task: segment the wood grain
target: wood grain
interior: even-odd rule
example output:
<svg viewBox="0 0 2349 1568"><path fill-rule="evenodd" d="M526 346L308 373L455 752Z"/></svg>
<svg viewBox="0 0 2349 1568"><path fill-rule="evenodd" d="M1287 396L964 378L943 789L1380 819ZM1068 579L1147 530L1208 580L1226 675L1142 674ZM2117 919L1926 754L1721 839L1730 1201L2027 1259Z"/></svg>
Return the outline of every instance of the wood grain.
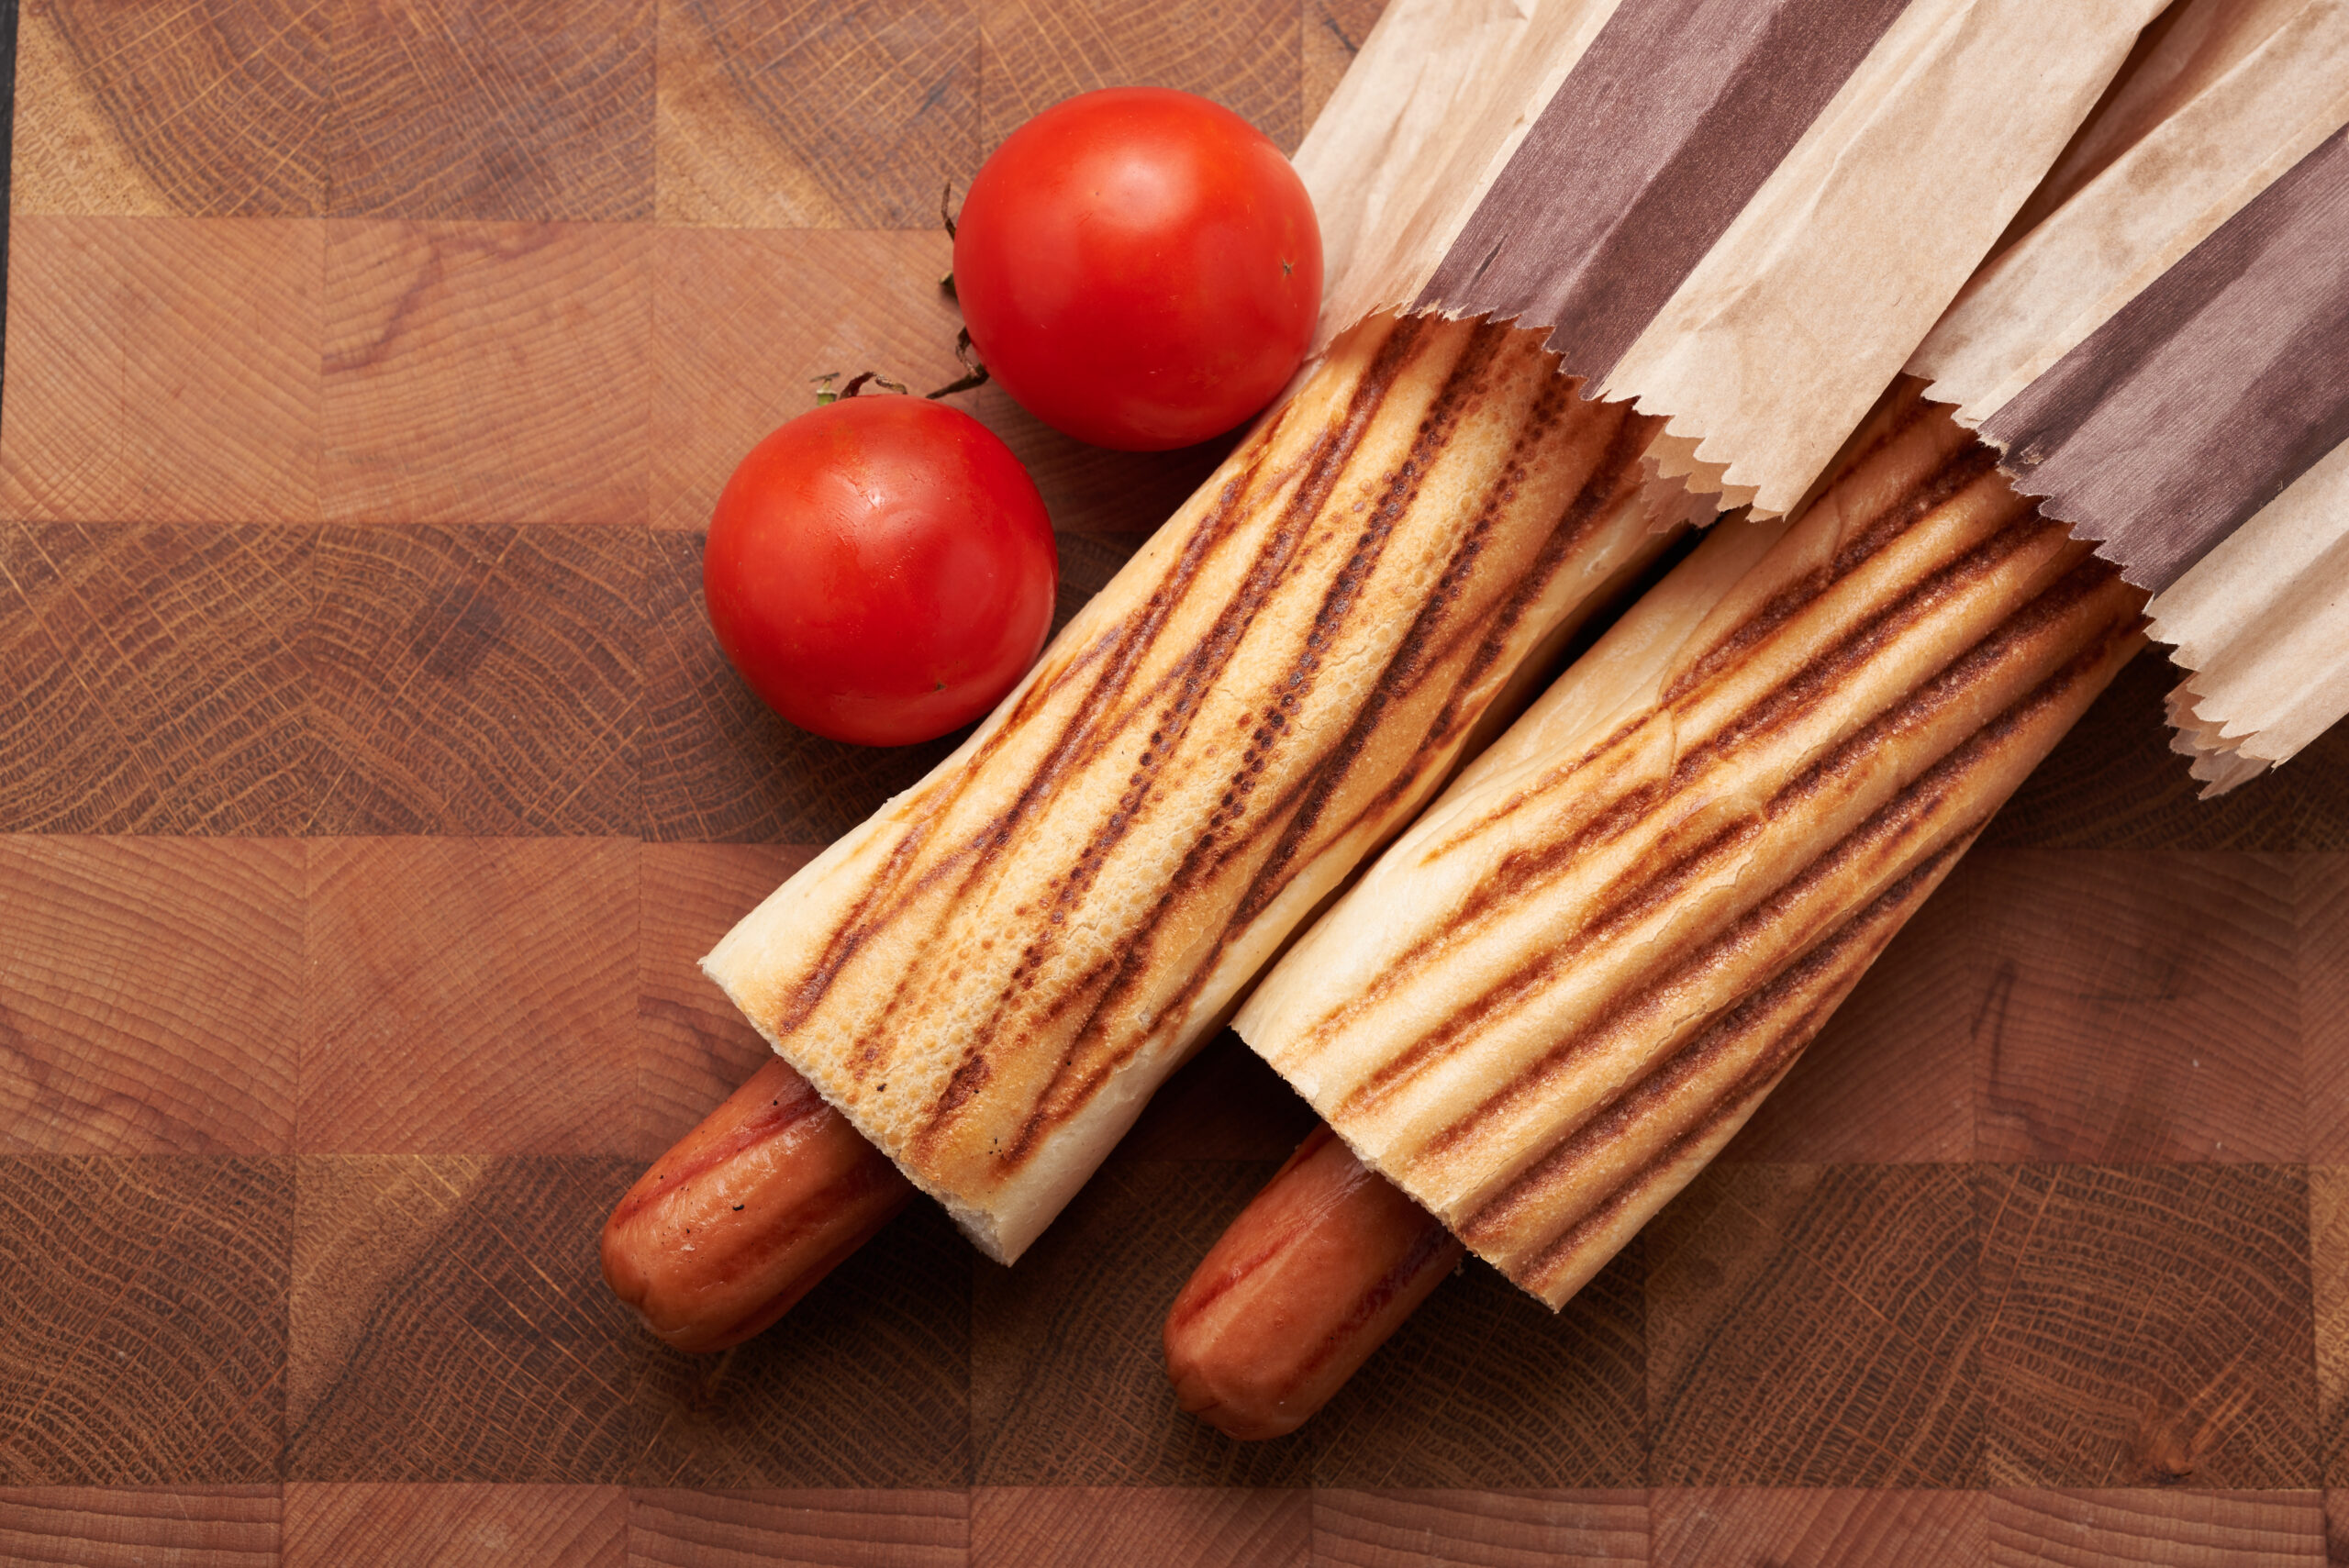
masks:
<svg viewBox="0 0 2349 1568"><path fill-rule="evenodd" d="M659 10L658 211L662 223L844 228L935 228L941 191L950 183L965 187L978 162L978 21L964 0L859 0L843 6L804 0L756 5L750 0L662 0Z"/></svg>
<svg viewBox="0 0 2349 1568"><path fill-rule="evenodd" d="M310 845L297 1145L303 1153L632 1153L637 1066L638 849L633 840L317 840Z"/></svg>
<svg viewBox="0 0 2349 1568"><path fill-rule="evenodd" d="M2305 1174L2296 1167L2219 1166L2021 1166L1977 1167L1986 1314L1980 1356L1989 1415L1985 1469L1993 1486L2311 1487L2318 1481Z"/></svg>
<svg viewBox="0 0 2349 1568"><path fill-rule="evenodd" d="M2318 1436L2324 1485L2335 1487L2349 1486L2349 1169L2328 1166L2309 1169L2311 1278L2313 1290L2315 1365L2318 1399Z"/></svg>
<svg viewBox="0 0 2349 1568"><path fill-rule="evenodd" d="M1614 1562L1642 1563L1649 1561L1648 1496L1640 1491L1589 1492L1436 1489L1364 1491L1324 1487L1313 1494L1313 1561L1329 1568L1539 1568Z"/></svg>
<svg viewBox="0 0 2349 1568"><path fill-rule="evenodd" d="M287 1480L618 1484L625 1479L632 1447L634 1373L640 1364L626 1311L599 1277L594 1241L603 1218L636 1173L635 1162L615 1158L305 1155L298 1162L290 1294L284 1289L294 1372L285 1402Z"/></svg>
<svg viewBox="0 0 2349 1568"><path fill-rule="evenodd" d="M310 608L310 535L290 528L0 523L0 826L14 831L272 835L300 832L311 815L313 782L302 637Z"/></svg>
<svg viewBox="0 0 2349 1568"><path fill-rule="evenodd" d="M0 1157L0 1337L11 1349L0 1362L0 1485L259 1484L280 1478L286 1338L287 1258L295 1197L291 1162L281 1158L191 1156L116 1158L47 1155Z"/></svg>
<svg viewBox="0 0 2349 1568"><path fill-rule="evenodd" d="M1798 1564L1802 1568L1983 1568L1988 1561L1986 1498L1979 1493L1942 1491L1751 1488L1658 1489L1650 1495L1653 1568L1763 1568Z"/></svg>
<svg viewBox="0 0 2349 1568"><path fill-rule="evenodd" d="M322 227L314 221L37 217L17 218L11 234L10 363L20 384L41 387L40 395L7 399L0 415L0 506L10 517L88 521L307 521L317 515L321 438Z"/></svg>
<svg viewBox="0 0 2349 1568"><path fill-rule="evenodd" d="M1643 1238L1629 1247L1557 1314L1509 1284L1497 1272L1472 1261L1448 1280L1301 1433L1317 1441L1313 1477L1319 1485L1354 1488L1578 1488L1631 1486L1644 1481L1651 1432L1643 1362L1649 1350L1642 1285L1646 1254Z"/></svg>
<svg viewBox="0 0 2349 1568"><path fill-rule="evenodd" d="M641 524L646 519L652 275L651 231L640 225L581 223L469 224L354 220L326 225L323 348L325 455L320 484L323 517L340 522Z"/></svg>
<svg viewBox="0 0 2349 1568"><path fill-rule="evenodd" d="M567 0L556 6L526 0L328 0L334 108L325 131L332 216L618 223L649 218L653 211L655 58L651 0Z"/></svg>
<svg viewBox="0 0 2349 1568"><path fill-rule="evenodd" d="M301 1010L304 852L299 842L13 837L0 838L0 1151L85 1154L292 1152L295 1052Z"/></svg>
<svg viewBox="0 0 2349 1568"><path fill-rule="evenodd" d="M1304 1568L1311 1554L1311 1495L1302 1491L1200 1488L1023 1486L977 1488L971 1494L971 1568L1085 1568L1099 1563L1148 1562L1155 1568Z"/></svg>
<svg viewBox="0 0 2349 1568"><path fill-rule="evenodd" d="M1224 100L1292 147L1376 18L1380 0L36 0L21 19L6 397L0 399L0 1560L104 1564L529 1561L675 1564L1152 1562L2317 1563L2349 1551L2349 730L2221 802L2199 803L2159 720L2173 669L2140 659L2002 815L1714 1172L1555 1318L1482 1269L1453 1278L1325 1414L1284 1446L1238 1451L1174 1411L1156 1366L1159 1315L1193 1260L1306 1127L1302 1106L1229 1036L1168 1084L1102 1177L1016 1273L979 1264L936 1208L918 1204L771 1332L724 1359L676 1356L644 1337L596 1278L593 1238L617 1191L765 1051L691 965L730 919L950 747L840 748L782 725L723 664L699 601L699 534L732 463L834 368L946 380L955 327L933 204L1032 109L1110 81L1162 81ZM989 388L960 399L1029 465L1060 530L1063 621L1209 472L1229 442L1143 458L1079 447Z"/></svg>
<svg viewBox="0 0 2349 1568"><path fill-rule="evenodd" d="M283 1568L365 1563L373 1568L457 1568L489 1562L513 1568L624 1568L629 1560L629 1497L621 1487L493 1485L292 1484L284 1487Z"/></svg>
<svg viewBox="0 0 2349 1568"><path fill-rule="evenodd" d="M1313 1430L1265 1443L1241 1444L1180 1412L1163 1372L1161 1336L1166 1308L1217 1236L1274 1172L1271 1163L1190 1161L1161 1163L1117 1162L1101 1169L1015 1269L974 1262L972 1421L977 1482L984 1486L1297 1486L1311 1480Z"/></svg>
<svg viewBox="0 0 2349 1568"><path fill-rule="evenodd" d="M2000 1489L1988 1497L1990 1562L1998 1568L2320 1568L2326 1562L2321 1497L2314 1492L2224 1492L2119 1490L2059 1492Z"/></svg>
<svg viewBox="0 0 2349 1568"><path fill-rule="evenodd" d="M656 353L651 408L651 518L657 527L704 530L725 482L745 452L781 423L816 406L811 376L874 370L924 393L961 375L952 351L960 317L937 285L951 264L951 243L935 224L933 183L931 227L922 232L893 233L662 228L652 239Z"/></svg>
<svg viewBox="0 0 2349 1568"><path fill-rule="evenodd" d="M1308 128L1317 118L1384 9L1385 0L1304 0L1302 29L1302 123Z"/></svg>
<svg viewBox="0 0 2349 1568"><path fill-rule="evenodd" d="M239 1486L0 1488L0 1562L55 1568L141 1568L162 1562L173 1568L279 1568L280 1489L274 1483Z"/></svg>
<svg viewBox="0 0 2349 1568"><path fill-rule="evenodd" d="M640 530L335 528L321 532L314 565L317 610L303 638L321 779L310 831L317 833L634 834L640 820L639 764L647 560Z"/></svg>
<svg viewBox="0 0 2349 1568"><path fill-rule="evenodd" d="M629 1562L648 1568L964 1568L968 1557L969 1502L965 1492L903 1489L832 1491L642 1489L630 1494Z"/></svg>
<svg viewBox="0 0 2349 1568"><path fill-rule="evenodd" d="M2300 1040L2308 1159L2320 1163L2349 1164L2349 855L2323 854L2297 857L2295 870Z"/></svg>
<svg viewBox="0 0 2349 1568"><path fill-rule="evenodd" d="M698 970L698 962L733 925L817 853L816 846L649 844L640 850L637 1015L640 1043L631 1151L648 1162L657 1157L772 1057L772 1051L721 991Z"/></svg>
<svg viewBox="0 0 2349 1568"><path fill-rule="evenodd" d="M981 37L980 131L982 153L991 152L1020 123L1063 98L1107 85L1146 84L1178 88L1215 99L1248 119L1286 152L1293 151L1303 131L1300 9L1297 0L1182 0L1153 5L1145 0L976 0Z"/></svg>
<svg viewBox="0 0 2349 1568"><path fill-rule="evenodd" d="M1971 1019L1980 1075L1976 1151L1979 1158L2041 1162L2291 1161L2303 1157L2292 865L2281 859L2247 855L2038 851L1976 854L1963 889L1966 934L1975 950Z"/></svg>
<svg viewBox="0 0 2349 1568"><path fill-rule="evenodd" d="M1653 1483L1671 1485L1978 1486L1985 1416L1975 1359L1982 1321L1973 1205L1963 1171L1945 1166L1800 1166L1741 1164L1709 1169L1649 1227L1648 1374Z"/></svg>
<svg viewBox="0 0 2349 1568"><path fill-rule="evenodd" d="M2180 677L2157 648L2134 659L1992 821L1979 842L1982 846L2150 850L2349 851L2349 726L2336 725L2289 762L2216 801L2201 801L2184 758L2169 752L2163 699Z"/></svg>
<svg viewBox="0 0 2349 1568"><path fill-rule="evenodd" d="M774 1328L720 1357L686 1356L637 1333L636 1437L629 1478L640 1486L932 1488L965 1487L972 1480L970 1248L934 1205L917 1203L818 1284Z"/></svg>
<svg viewBox="0 0 2349 1568"><path fill-rule="evenodd" d="M328 7L315 0L125 3L121 0L35 0L20 15L17 95L25 109L17 121L10 196L15 216L52 213L243 217L314 216L324 212L326 192L325 122L328 92Z"/></svg>

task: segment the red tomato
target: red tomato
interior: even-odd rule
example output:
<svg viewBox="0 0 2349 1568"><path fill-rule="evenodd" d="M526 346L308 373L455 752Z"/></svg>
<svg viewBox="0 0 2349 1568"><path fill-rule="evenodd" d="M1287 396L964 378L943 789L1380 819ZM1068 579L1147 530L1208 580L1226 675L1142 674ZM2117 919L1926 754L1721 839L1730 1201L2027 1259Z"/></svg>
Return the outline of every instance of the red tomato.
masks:
<svg viewBox="0 0 2349 1568"><path fill-rule="evenodd" d="M1012 397L1048 424L1084 441L1125 450L1162 450L1193 443L1230 428L1262 408L1286 384L1308 347L1319 304L1323 261L1318 227L1306 187L1275 146L1238 115L1195 95L1157 88L1117 88L1085 94L1044 111L1016 130L979 170L961 210L952 255L956 291L978 355Z"/></svg>
<svg viewBox="0 0 2349 1568"><path fill-rule="evenodd" d="M843 398L789 421L751 450L718 500L707 543L703 578L710 618L722 649L754 690L792 724L837 740L880 746L934 738L987 712L1032 663L1050 628L1057 582L1057 554L1045 507L1029 474L998 438L963 412L917 396L882 395Z"/></svg>

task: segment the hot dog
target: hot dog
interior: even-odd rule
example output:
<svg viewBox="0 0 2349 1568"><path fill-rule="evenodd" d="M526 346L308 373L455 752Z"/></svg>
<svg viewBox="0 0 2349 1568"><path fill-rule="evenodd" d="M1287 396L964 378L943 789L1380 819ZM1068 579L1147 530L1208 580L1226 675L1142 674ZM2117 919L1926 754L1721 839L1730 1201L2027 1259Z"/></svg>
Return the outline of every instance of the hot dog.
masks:
<svg viewBox="0 0 2349 1568"><path fill-rule="evenodd" d="M620 1200L601 1233L601 1261L606 1280L658 1337L680 1351L715 1352L763 1330L906 1206L914 1190L889 1159L859 1135L802 1077L779 1059L766 1064L648 1170Z"/></svg>
<svg viewBox="0 0 2349 1568"><path fill-rule="evenodd" d="M1722 1149L1987 820L2142 644L2143 595L2012 488L1976 444L1909 384L1891 398L1847 471L1801 520L1762 534L1710 537L1463 776L1275 967L1238 1016L1237 1029L1400 1190L1282 1213L1267 1192L1219 1244L1209 1264L1278 1251L1318 1262L1286 1273L1254 1334L1188 1351L1176 1381L1241 1390L1249 1417L1225 1429L1252 1436L1270 1409L1292 1426L1341 1381L1300 1375L1382 1254L1415 1238L1413 1199L1529 1293L1557 1308ZM1345 1338L1349 1366L1367 1356L1400 1312ZM1374 1250L1360 1261L1323 1261L1349 1244Z"/></svg>
<svg viewBox="0 0 2349 1568"><path fill-rule="evenodd" d="M1256 1440L1285 1435L1315 1413L1461 1261L1464 1250L1443 1226L1387 1181L1364 1166L1325 1124L1314 1131L1218 1241L1177 1297L1163 1328L1166 1367L1183 1408L1236 1438Z"/></svg>

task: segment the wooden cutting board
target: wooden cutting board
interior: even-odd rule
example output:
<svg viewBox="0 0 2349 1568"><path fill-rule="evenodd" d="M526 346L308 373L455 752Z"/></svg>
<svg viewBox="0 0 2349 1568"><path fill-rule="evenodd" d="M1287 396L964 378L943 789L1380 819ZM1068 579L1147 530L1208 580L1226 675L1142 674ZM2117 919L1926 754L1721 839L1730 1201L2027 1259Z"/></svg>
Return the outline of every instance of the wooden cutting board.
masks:
<svg viewBox="0 0 2349 1568"><path fill-rule="evenodd" d="M1219 96L1292 147L1375 14L1376 0L39 0L21 17L0 462L0 1561L105 1563L966 1563L2320 1564L2349 1554L2349 742L2340 734L2226 801L2199 805L2158 722L2165 667L2142 659L2009 807L1728 1156L1555 1318L1479 1266L1452 1281L1320 1418L1282 1443L1235 1446L1176 1413L1157 1366L1158 1322L1180 1279L1309 1123L1298 1103L1227 1036L1170 1086L1108 1166L1017 1271L981 1262L933 1210L911 1211L768 1336L716 1361L670 1354L635 1330L596 1276L595 1230L631 1176L763 1056L692 962L755 898L942 753L834 747L768 717L716 654L698 599L699 528L731 462L830 370L952 374L938 195L1030 111L1085 86L1153 80ZM974 404L1035 469L1060 528L1066 612L1099 586L1214 460L1087 452L985 395Z"/></svg>

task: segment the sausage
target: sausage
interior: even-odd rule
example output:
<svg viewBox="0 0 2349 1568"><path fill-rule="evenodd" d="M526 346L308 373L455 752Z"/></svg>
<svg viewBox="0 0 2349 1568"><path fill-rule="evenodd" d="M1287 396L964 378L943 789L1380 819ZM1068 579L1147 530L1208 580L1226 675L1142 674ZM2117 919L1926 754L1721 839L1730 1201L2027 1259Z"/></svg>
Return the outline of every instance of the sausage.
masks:
<svg viewBox="0 0 2349 1568"><path fill-rule="evenodd" d="M1390 1182L1364 1167L1326 1124L1318 1128L1224 1233L1180 1292L1166 1319L1163 1340L1167 1371L1183 1408L1236 1438L1254 1440L1285 1435L1313 1415L1457 1265L1465 1251L1450 1231Z"/></svg>
<svg viewBox="0 0 2349 1568"><path fill-rule="evenodd" d="M865 1140L789 1065L778 1058L765 1065L647 1171L620 1200L602 1230L601 1259L605 1280L660 1339L684 1351L722 1351L763 1330L906 1206L914 1190L891 1160Z"/></svg>

